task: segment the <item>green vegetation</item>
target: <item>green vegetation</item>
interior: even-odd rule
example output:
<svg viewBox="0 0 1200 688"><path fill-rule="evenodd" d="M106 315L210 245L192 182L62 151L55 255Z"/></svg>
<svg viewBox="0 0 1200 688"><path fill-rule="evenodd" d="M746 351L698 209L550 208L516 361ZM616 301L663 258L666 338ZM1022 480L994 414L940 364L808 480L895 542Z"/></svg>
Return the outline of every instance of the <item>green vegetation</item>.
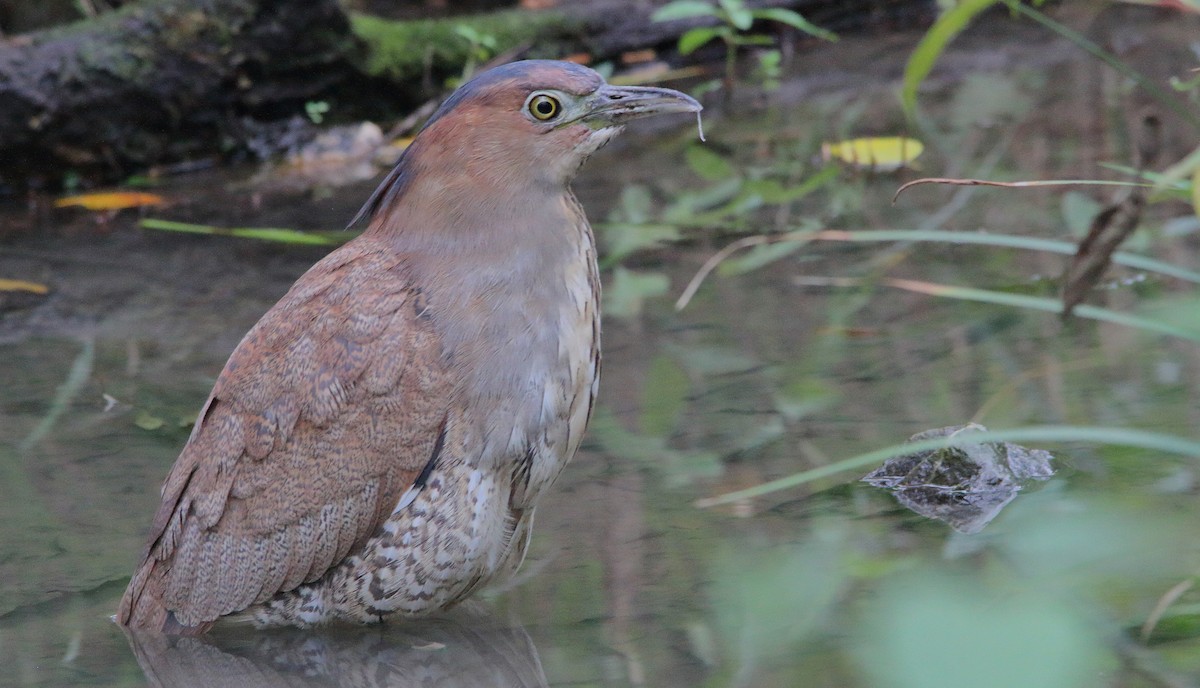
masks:
<svg viewBox="0 0 1200 688"><path fill-rule="evenodd" d="M352 31L364 44L365 52L358 67L367 75L384 76L397 81L411 80L423 74L431 67L445 73L469 73L469 66L483 61L485 55L490 56L539 38L543 50L549 50L554 37L579 29L563 16L553 12L528 13L517 9L469 18L440 19L397 22L362 14L351 14Z"/></svg>
<svg viewBox="0 0 1200 688"><path fill-rule="evenodd" d="M810 22L797 12L784 8L749 8L743 0L675 0L660 8L651 16L654 21L669 21L702 17L715 19L718 23L714 26L700 26L689 30L680 37L677 48L681 55L687 55L717 39L725 45L725 86L731 88L734 82L738 49L747 46L768 46L775 42L769 35L749 32L756 22L771 22L792 27L810 35L829 41L837 40L836 35ZM778 85L780 52L771 49L760 56L760 80L771 87Z"/></svg>

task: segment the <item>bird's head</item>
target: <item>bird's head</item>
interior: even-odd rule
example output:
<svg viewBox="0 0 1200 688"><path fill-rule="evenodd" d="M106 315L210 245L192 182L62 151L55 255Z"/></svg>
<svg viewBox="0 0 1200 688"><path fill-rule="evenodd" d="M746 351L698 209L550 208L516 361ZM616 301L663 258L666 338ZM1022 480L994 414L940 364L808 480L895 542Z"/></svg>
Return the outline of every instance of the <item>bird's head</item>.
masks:
<svg viewBox="0 0 1200 688"><path fill-rule="evenodd" d="M436 179L436 185L450 196L462 193L512 195L524 192L561 191L587 157L614 137L627 121L656 114L698 112L702 105L682 92L664 88L611 86L594 70L569 62L532 60L511 63L483 72L456 90L429 120L391 172L354 220L373 215L381 208L401 201L407 188L419 177Z"/></svg>

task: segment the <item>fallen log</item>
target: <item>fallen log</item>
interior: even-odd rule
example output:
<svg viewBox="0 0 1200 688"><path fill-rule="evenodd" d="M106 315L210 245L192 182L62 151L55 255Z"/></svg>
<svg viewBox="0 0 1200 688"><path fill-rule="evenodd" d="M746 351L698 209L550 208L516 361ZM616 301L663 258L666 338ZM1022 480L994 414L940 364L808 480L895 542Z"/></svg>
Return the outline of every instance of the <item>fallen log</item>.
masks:
<svg viewBox="0 0 1200 688"><path fill-rule="evenodd" d="M388 21L362 15L346 16L336 0L147 0L84 22L0 41L0 187L58 186L69 173L101 181L119 180L149 166L244 149L263 130L255 123L287 120L305 112L307 101L336 101L338 115L386 116L437 95L446 77L459 74L477 48L467 36L487 37L491 51L533 57L554 57L580 52L602 61L626 51L672 44L682 33L712 18L653 23L650 18L658 3L605 0L560 3L560 8L541 11L511 10L439 19ZM847 19L869 24L931 4L928 0L760 0L749 5L791 6L834 28L845 28Z"/></svg>

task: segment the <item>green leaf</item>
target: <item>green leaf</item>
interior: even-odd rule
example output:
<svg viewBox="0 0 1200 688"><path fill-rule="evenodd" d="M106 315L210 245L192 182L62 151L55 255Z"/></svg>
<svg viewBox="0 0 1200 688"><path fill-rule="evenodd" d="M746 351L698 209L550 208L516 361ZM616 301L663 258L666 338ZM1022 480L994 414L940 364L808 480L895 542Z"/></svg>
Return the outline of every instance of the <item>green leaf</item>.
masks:
<svg viewBox="0 0 1200 688"><path fill-rule="evenodd" d="M915 114L917 91L920 85L929 74L938 58L952 39L977 15L996 4L999 0L963 0L963 2L942 14L929 29L913 51L905 68L902 89L902 102L905 110L911 118Z"/></svg>
<svg viewBox="0 0 1200 688"><path fill-rule="evenodd" d="M682 55L688 55L709 42L714 39L721 36L727 32L726 27L699 27L690 30L680 37L677 48L678 52Z"/></svg>
<svg viewBox="0 0 1200 688"><path fill-rule="evenodd" d="M648 223L641 224L616 222L600 225L605 242L606 252L604 263L609 266L638 251L651 248L678 241L682 237L676 225Z"/></svg>
<svg viewBox="0 0 1200 688"><path fill-rule="evenodd" d="M724 11L729 22L740 31L744 31L750 28L754 18L752 13L745 6L743 0L717 0Z"/></svg>
<svg viewBox="0 0 1200 688"><path fill-rule="evenodd" d="M698 215L703 211L717 206L728 201L738 195L742 186L742 179L731 177L700 190L681 193L674 200L664 211L662 217L665 222L683 225L691 225L698 224Z"/></svg>
<svg viewBox="0 0 1200 688"><path fill-rule="evenodd" d="M746 182L744 188L746 192L754 193L761 197L764 203L775 205L793 202L804 197L835 180L839 177L840 171L835 167L825 167L795 186L785 186L778 181L773 179L754 180Z"/></svg>
<svg viewBox="0 0 1200 688"><path fill-rule="evenodd" d="M716 8L712 3L695 0L676 0L660 8L651 15L651 20L657 22L664 22L703 16L718 16Z"/></svg>
<svg viewBox="0 0 1200 688"><path fill-rule="evenodd" d="M770 8L752 11L752 15L756 18L769 20L785 24L819 38L830 41L838 41L837 35L810 22L797 12L782 8Z"/></svg>
<svg viewBox="0 0 1200 688"><path fill-rule="evenodd" d="M649 221L654 205L653 197L648 187L642 184L630 184L622 189L618 203L610 219L636 224L643 224Z"/></svg>
<svg viewBox="0 0 1200 688"><path fill-rule="evenodd" d="M284 228L228 228L147 218L140 221L140 227L147 229L246 238L296 244L325 245L335 245L343 243L354 237L357 233L345 232L336 238L317 233L313 233Z"/></svg>
<svg viewBox="0 0 1200 688"><path fill-rule="evenodd" d="M603 292L603 312L614 317L633 317L641 312L645 299L667 294L670 282L666 275L655 272L637 272L618 266L614 271L611 283Z"/></svg>
<svg viewBox="0 0 1200 688"><path fill-rule="evenodd" d="M709 147L697 145L687 147L685 154L687 162L692 171L707 181L719 181L734 176L736 173L732 165L722 156Z"/></svg>

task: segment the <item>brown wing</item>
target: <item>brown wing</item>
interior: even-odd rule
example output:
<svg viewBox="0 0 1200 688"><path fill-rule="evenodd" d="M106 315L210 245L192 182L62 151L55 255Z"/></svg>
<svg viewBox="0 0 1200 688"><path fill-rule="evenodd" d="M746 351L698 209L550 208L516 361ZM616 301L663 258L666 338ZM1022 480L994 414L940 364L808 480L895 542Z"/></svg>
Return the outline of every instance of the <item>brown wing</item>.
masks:
<svg viewBox="0 0 1200 688"><path fill-rule="evenodd" d="M224 368L189 440L166 481L145 556L123 598L117 617L121 624L182 632L203 632L215 619L316 579L373 533L429 460L445 415L448 381L442 364L440 343L424 311L420 292L410 285L395 254L360 239L325 258L304 275L243 339Z"/></svg>

